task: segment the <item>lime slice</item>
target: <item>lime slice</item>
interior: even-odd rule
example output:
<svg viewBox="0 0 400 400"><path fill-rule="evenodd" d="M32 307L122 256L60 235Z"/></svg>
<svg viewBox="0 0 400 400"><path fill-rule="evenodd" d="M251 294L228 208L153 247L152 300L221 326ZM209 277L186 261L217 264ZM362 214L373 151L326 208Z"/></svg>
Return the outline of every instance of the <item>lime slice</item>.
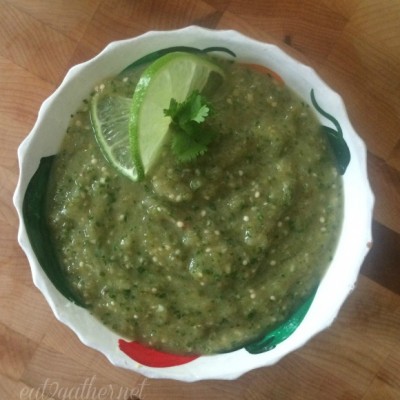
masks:
<svg viewBox="0 0 400 400"><path fill-rule="evenodd" d="M137 85L132 99L112 94L95 93L91 102L91 118L97 140L103 153L109 162L121 173L134 181L141 180L153 164L169 128L171 118L164 116L164 109L168 108L172 97L179 102L183 101L195 90L201 90L206 86L212 72L223 78L224 72L220 67L201 56L183 52L173 52L161 57L151 64L142 74Z"/></svg>
<svg viewBox="0 0 400 400"><path fill-rule="evenodd" d="M133 160L139 179L143 178L152 166L156 159L165 137L169 129L171 118L164 115L164 109L168 109L172 98L181 103L195 90L201 91L209 81L210 75L214 73L223 78L225 73L220 67L202 56L183 52L172 52L160 58L154 62L143 72L135 90L133 97L129 127L130 139Z"/></svg>
<svg viewBox="0 0 400 400"><path fill-rule="evenodd" d="M130 148L129 133L129 120L130 118L132 99L115 95L105 95L97 92L92 98L91 107L91 118L95 133L96 138L105 157L119 172L133 180L137 180L138 176L136 168L133 162Z"/></svg>

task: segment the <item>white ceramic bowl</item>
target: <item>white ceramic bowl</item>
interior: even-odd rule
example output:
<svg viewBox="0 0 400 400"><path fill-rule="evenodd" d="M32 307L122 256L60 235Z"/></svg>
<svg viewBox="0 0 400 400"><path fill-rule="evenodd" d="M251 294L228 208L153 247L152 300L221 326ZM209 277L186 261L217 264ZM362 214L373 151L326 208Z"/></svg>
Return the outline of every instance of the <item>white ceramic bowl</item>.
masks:
<svg viewBox="0 0 400 400"><path fill-rule="evenodd" d="M71 328L84 344L101 352L115 365L133 370L149 377L194 381L204 379L233 379L252 369L273 364L308 341L313 335L330 326L347 296L353 289L363 260L371 243L371 227L373 199L366 173L366 148L349 121L342 99L323 82L313 70L297 61L275 46L254 40L234 31L214 31L192 26L181 30L161 32L154 31L135 38L111 43L102 52L92 59L71 69L60 86L41 106L37 121L29 135L20 146L18 152L20 175L14 198L14 202L20 221L18 240L29 261L34 283L44 295L57 318ZM85 310L70 302L58 292L42 270L29 242L22 215L22 207L25 191L32 176L38 167L41 158L57 153L70 119L70 114L74 113L81 102L103 78L116 74L137 59L156 50L178 45L195 47L201 49L212 46L223 46L235 51L238 60L263 65L279 73L285 82L306 101L310 104L310 92L313 88L321 107L331 113L339 121L351 153L351 161L343 179L345 197L343 226L335 256L319 287L310 309L302 322L292 335L273 349L255 356L243 349L220 355L204 356L183 365L164 368L157 368L141 365L122 352L118 346L118 337ZM330 122L320 115L321 123L330 126Z"/></svg>

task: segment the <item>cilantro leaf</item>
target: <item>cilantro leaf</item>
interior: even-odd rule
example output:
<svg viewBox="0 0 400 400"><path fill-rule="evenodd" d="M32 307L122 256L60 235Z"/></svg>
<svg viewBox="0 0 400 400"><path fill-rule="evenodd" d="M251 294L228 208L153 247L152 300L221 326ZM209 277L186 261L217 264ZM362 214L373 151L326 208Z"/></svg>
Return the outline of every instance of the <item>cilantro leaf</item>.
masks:
<svg viewBox="0 0 400 400"><path fill-rule="evenodd" d="M202 123L209 114L210 109L204 97L199 94L198 92L194 91L187 101L189 103L190 107L190 120L198 123Z"/></svg>
<svg viewBox="0 0 400 400"><path fill-rule="evenodd" d="M198 156L203 154L207 150L207 146L200 142L195 141L193 138L182 131L176 131L173 138L171 147L173 152L178 158L179 162L188 162L194 160Z"/></svg>
<svg viewBox="0 0 400 400"><path fill-rule="evenodd" d="M205 98L195 89L187 98L184 102L178 103L175 99L171 99L169 108L164 110L164 114L171 117L172 142L171 146L172 150L179 162L186 162L191 161L203 154L207 149L208 144L214 139L214 132L205 124L206 118L212 114L212 110L210 105Z"/></svg>

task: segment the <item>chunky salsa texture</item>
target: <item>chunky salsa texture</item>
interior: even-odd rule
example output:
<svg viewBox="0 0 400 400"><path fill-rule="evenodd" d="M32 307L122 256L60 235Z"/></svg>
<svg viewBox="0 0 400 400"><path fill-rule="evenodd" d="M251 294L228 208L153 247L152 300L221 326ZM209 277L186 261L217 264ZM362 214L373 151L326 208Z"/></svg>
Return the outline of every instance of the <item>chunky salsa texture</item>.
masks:
<svg viewBox="0 0 400 400"><path fill-rule="evenodd" d="M282 323L316 288L333 256L341 226L343 201L342 182L336 170L331 150L310 107L280 81L236 63L223 63L227 76L225 81L209 98L214 110L208 123L217 134L207 152L190 163L176 162L167 140L157 163L144 181L135 183L115 171L102 155L92 130L87 99L71 120L64 142L53 167L49 189L47 215L57 253L73 290L81 296L91 312L110 328L129 340L136 340L159 349L177 353L211 354L241 347ZM98 85L95 89L131 96L141 70L121 74Z"/></svg>

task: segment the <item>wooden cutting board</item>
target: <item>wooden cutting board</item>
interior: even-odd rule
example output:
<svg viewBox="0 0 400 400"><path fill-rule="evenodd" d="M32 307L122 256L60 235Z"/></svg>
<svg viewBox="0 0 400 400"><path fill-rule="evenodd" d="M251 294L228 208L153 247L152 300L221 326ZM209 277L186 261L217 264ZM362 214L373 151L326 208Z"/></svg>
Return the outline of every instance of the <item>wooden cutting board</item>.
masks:
<svg viewBox="0 0 400 400"><path fill-rule="evenodd" d="M0 160L0 399L156 399L290 399L400 400L400 2L396 0L187 0L0 0L0 133L1 137ZM368 167L372 186L376 196L373 230L374 246L363 266L357 286L331 328L315 337L305 346L272 367L255 370L234 381L208 381L189 384L171 381L145 379L137 374L111 366L104 356L84 346L69 329L57 322L45 300L32 283L28 262L16 242L18 221L12 205L12 195L18 178L17 147L33 126L40 104L59 84L70 66L94 56L110 41L134 36L153 29L174 29L192 24L213 28L236 29L255 38L275 43L311 66L344 98L351 122L368 146Z"/></svg>

